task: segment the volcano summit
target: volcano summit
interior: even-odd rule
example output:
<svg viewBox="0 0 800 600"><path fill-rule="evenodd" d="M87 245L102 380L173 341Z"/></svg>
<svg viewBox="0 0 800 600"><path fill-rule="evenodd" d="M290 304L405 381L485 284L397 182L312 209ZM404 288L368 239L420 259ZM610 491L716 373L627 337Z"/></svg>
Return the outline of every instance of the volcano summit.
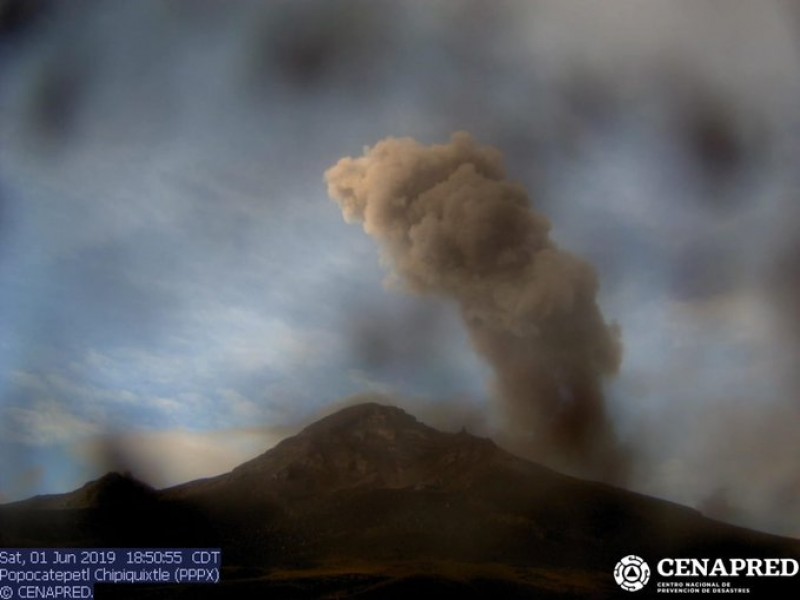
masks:
<svg viewBox="0 0 800 600"><path fill-rule="evenodd" d="M456 593L464 597L543 597L571 595L606 597L618 593L611 574L619 558L633 553L654 564L663 557L798 557L800 544L794 540L748 531L705 518L695 510L607 485L566 476L508 453L489 440L462 433L445 433L429 427L399 408L372 403L348 407L318 421L227 474L157 491L124 475L111 474L68 494L36 498L0 507L0 544L7 547L216 546L223 548L223 584L219 587L193 588L191 593L261 597L266 592L282 598L313 598L323 596L393 597L421 591ZM152 588L153 597L174 597L178 588ZM136 595L140 588L118 588L113 593Z"/></svg>

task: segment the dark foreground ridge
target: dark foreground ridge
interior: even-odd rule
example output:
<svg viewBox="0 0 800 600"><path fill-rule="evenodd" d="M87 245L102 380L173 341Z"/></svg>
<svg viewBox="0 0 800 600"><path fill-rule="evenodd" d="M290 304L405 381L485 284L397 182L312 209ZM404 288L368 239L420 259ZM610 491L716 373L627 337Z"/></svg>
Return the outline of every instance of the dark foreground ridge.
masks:
<svg viewBox="0 0 800 600"><path fill-rule="evenodd" d="M364 598L406 597L416 593L444 593L462 597L624 597L612 578L613 567L621 557L636 553L653 566L664 557L800 557L799 541L754 532L709 520L696 511L672 503L564 475L509 454L489 440L463 433L445 433L424 425L398 408L371 403L348 407L317 422L227 474L157 491L127 475L109 474L68 494L37 497L0 507L0 547L134 547L220 546L223 550L223 585L187 589L122 586L100 591L97 597L136 597L146 590L148 598L194 597L281 598L353 597ZM652 586L636 594L639 598L656 592Z"/></svg>

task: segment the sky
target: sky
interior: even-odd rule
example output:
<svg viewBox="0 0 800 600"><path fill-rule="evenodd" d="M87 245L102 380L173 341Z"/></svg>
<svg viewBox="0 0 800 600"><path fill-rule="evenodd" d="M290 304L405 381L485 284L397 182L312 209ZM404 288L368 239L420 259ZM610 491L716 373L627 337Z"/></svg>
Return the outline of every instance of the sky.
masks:
<svg viewBox="0 0 800 600"><path fill-rule="evenodd" d="M523 185L535 209L550 219L555 242L595 266L600 284L598 302L605 318L620 327L623 350L619 372L604 383L614 432L636 457L629 488L697 507L712 516L778 533L800 536L800 380L800 269L798 178L800 5L792 1L518 2L170 2L0 2L0 499L67 491L111 469L127 469L158 487L227 471L323 414L358 398L384 397L438 427L501 437L504 415L492 397L492 371L474 351L458 315L447 299L409 293L390 282L377 245L358 227L346 223L325 189L324 172L345 156L358 156L385 137L412 137L426 144L447 142L457 130L501 151L508 178Z"/></svg>

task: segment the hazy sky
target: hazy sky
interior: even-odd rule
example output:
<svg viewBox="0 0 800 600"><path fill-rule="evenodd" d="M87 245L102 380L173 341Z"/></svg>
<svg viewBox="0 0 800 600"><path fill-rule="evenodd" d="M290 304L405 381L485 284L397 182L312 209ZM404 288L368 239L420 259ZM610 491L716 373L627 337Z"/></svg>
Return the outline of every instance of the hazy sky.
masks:
<svg viewBox="0 0 800 600"><path fill-rule="evenodd" d="M798 379L800 256L798 173L800 12L792 1L543 2L86 2L0 4L0 328L0 491L5 499L71 489L111 468L127 467L159 486L221 472L262 451L310 419L355 394L385 393L433 424L491 435L503 419L490 397L491 372L473 352L453 306L388 287L375 244L359 228L346 225L322 182L325 169L388 136L411 136L425 143L444 142L460 129L503 152L509 177L525 185L537 210L550 218L557 243L592 263L599 273L601 309L621 327L624 350L620 372L607 386L615 432L637 457L632 487L751 525L800 536L800 383Z"/></svg>

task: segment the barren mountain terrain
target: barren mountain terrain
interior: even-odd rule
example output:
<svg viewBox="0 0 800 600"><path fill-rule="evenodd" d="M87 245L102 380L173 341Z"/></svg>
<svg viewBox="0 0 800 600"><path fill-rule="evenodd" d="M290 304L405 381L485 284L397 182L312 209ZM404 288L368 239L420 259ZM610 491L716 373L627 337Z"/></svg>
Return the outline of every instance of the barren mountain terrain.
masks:
<svg viewBox="0 0 800 600"><path fill-rule="evenodd" d="M126 475L111 473L68 494L36 497L0 508L0 545L8 547L216 546L223 548L224 582L219 586L181 588L98 587L98 597L172 597L190 595L253 597L268 592L274 598L357 597L404 597L417 591L455 593L462 597L614 597L624 594L615 584L611 573L620 557L635 553L654 565L662 557L798 557L800 542L746 530L711 520L692 509L598 483L571 478L510 454L489 441L466 433L445 433L424 425L399 408L371 403L348 407L311 425L265 453L223 475L158 491ZM758 589L785 582L760 581ZM656 592L653 586L638 595Z"/></svg>

